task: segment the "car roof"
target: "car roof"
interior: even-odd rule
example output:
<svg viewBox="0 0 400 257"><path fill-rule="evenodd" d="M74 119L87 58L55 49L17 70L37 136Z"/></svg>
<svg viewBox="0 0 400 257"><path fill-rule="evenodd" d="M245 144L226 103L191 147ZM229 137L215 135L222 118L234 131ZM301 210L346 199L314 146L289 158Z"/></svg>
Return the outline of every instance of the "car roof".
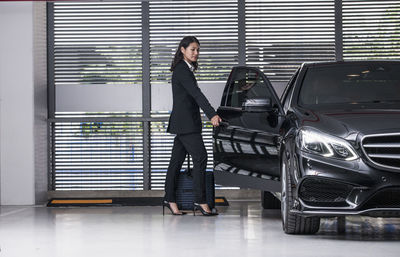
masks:
<svg viewBox="0 0 400 257"><path fill-rule="evenodd" d="M400 64L400 61L394 60L356 60L352 61L342 61L314 62L304 62L302 65L302 67L312 67L336 65L340 65L357 64L378 64L376 63L389 64L391 63L396 64Z"/></svg>

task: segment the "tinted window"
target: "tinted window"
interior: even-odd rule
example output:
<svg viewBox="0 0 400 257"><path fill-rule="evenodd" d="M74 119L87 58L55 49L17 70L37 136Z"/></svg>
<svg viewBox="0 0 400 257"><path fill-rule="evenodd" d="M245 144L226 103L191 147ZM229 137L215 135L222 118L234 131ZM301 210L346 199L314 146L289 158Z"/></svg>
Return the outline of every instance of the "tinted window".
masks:
<svg viewBox="0 0 400 257"><path fill-rule="evenodd" d="M227 102L227 106L236 107L242 107L242 104L248 99L260 98L264 99L271 96L268 89L268 83L263 80L263 78L259 72L255 70L245 69L236 69L233 74L229 90Z"/></svg>
<svg viewBox="0 0 400 257"><path fill-rule="evenodd" d="M304 79L299 96L299 101L300 105L320 105L343 104L351 104L355 105L369 103L379 103L400 102L400 64L388 63L370 63L366 64L350 64L333 66L317 67L309 68Z"/></svg>

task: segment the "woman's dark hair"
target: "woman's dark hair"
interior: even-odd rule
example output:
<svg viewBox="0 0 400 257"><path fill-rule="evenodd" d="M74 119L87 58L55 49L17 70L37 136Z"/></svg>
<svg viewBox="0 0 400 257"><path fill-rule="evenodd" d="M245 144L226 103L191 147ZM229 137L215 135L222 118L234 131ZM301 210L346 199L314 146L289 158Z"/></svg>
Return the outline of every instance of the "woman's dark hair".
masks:
<svg viewBox="0 0 400 257"><path fill-rule="evenodd" d="M186 49L190 44L194 42L200 45L200 44L197 38L193 36L185 36L180 42L177 50L174 56L174 58L171 65L170 71L173 71L178 63L182 60L183 60L183 55L181 51L181 47L183 47ZM193 65L195 70L197 70L198 66L198 63L196 62L192 62L192 66Z"/></svg>

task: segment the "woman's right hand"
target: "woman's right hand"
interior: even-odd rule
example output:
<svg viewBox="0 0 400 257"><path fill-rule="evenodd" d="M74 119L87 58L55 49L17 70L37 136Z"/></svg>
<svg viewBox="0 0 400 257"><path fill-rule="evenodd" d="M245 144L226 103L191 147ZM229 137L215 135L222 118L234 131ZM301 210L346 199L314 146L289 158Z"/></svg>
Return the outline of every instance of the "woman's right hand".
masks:
<svg viewBox="0 0 400 257"><path fill-rule="evenodd" d="M211 118L211 122L213 126L219 126L219 123L223 120L218 116L220 115L216 115Z"/></svg>

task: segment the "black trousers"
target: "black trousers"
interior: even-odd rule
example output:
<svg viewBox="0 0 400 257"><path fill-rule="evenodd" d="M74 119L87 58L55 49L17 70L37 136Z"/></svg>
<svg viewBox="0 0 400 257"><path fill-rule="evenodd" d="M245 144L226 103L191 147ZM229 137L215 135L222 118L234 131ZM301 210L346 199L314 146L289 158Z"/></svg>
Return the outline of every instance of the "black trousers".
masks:
<svg viewBox="0 0 400 257"><path fill-rule="evenodd" d="M193 162L192 177L193 175L193 190L196 203L202 204L206 203L205 188L205 174L207 162L207 154L202 137L200 133L192 133L190 134L180 134L175 137L170 161L165 182L165 195L164 200L171 202L176 202L176 197L177 179L183 163L188 153L189 153Z"/></svg>

